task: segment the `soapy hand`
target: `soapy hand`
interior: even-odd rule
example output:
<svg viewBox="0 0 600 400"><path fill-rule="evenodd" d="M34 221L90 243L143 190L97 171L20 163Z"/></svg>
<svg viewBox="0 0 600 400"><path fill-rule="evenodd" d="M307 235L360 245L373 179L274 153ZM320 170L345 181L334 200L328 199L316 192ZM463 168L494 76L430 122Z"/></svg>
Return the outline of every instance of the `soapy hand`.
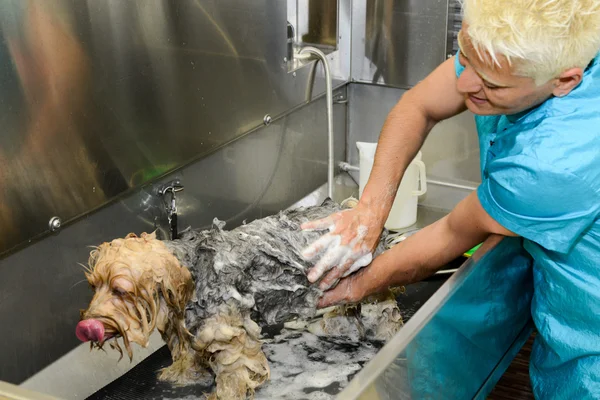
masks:
<svg viewBox="0 0 600 400"><path fill-rule="evenodd" d="M350 304L360 302L366 295L363 285L364 281L362 272L365 270L351 276L344 278L333 288L324 293L318 303L317 308L324 308L341 304Z"/></svg>
<svg viewBox="0 0 600 400"><path fill-rule="evenodd" d="M372 260L372 254L378 243L384 225L373 211L359 203L356 208L340 212L323 219L302 224L302 230L330 230L304 250L302 254L308 260L313 260L323 253L320 259L308 274L308 280L312 283L318 281L324 274L329 272L322 280L319 286L321 290L327 290L334 286L340 278L346 277L361 268L370 264Z"/></svg>

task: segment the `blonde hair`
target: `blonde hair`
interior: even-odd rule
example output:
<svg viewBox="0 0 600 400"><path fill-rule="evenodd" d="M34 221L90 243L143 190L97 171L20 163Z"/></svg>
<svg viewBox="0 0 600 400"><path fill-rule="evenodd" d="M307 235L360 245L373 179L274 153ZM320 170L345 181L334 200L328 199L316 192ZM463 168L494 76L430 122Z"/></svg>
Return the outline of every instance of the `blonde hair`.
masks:
<svg viewBox="0 0 600 400"><path fill-rule="evenodd" d="M497 56L502 54L515 69L515 73L532 78L540 85L558 76L567 69L575 67L585 68L600 50L600 0L462 0L464 20L467 25L467 32L481 59L483 51L489 54L495 64L499 65Z"/></svg>

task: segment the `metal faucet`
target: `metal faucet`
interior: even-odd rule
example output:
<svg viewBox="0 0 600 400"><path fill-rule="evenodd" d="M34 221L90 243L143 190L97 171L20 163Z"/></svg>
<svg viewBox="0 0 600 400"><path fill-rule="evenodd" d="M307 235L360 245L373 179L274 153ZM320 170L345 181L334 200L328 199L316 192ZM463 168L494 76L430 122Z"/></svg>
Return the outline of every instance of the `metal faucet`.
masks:
<svg viewBox="0 0 600 400"><path fill-rule="evenodd" d="M178 238L178 231L177 220L178 222L176 199L175 193L184 190L184 187L179 180L174 180L170 182L159 188L158 194L163 197L163 201L165 201L165 206L171 234L171 240L174 240ZM170 202L167 203L164 198L168 193L171 195Z"/></svg>

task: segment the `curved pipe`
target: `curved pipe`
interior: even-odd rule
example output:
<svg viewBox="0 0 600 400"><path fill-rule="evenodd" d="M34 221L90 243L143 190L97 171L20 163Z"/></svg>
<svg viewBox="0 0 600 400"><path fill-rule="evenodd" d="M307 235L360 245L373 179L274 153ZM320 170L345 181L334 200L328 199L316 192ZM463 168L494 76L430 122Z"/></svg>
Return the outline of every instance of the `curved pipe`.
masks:
<svg viewBox="0 0 600 400"><path fill-rule="evenodd" d="M334 164L334 152L333 129L333 120L332 109L333 105L332 86L332 81L329 64L325 54L320 50L314 47L309 46L301 49L297 57L298 58L308 58L312 55L319 59L323 64L326 80L326 94L327 108L328 130L328 177L327 181L328 187L328 197L333 199Z"/></svg>

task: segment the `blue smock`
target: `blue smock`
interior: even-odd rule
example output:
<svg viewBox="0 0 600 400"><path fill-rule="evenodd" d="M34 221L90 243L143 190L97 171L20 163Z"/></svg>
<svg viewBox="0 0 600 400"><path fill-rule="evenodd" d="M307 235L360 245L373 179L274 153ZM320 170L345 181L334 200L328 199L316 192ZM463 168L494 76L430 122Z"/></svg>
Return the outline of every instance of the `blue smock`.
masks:
<svg viewBox="0 0 600 400"><path fill-rule="evenodd" d="M600 53L586 69L581 84L565 97L550 99L534 109L512 116L475 116L480 143L482 182L476 193L485 211L505 228L522 237L524 248L533 258L534 292L531 307L531 314L539 333L534 344L530 365L530 374L535 397L542 399L600 399L600 103ZM456 72L458 77L465 68L455 59Z"/></svg>

